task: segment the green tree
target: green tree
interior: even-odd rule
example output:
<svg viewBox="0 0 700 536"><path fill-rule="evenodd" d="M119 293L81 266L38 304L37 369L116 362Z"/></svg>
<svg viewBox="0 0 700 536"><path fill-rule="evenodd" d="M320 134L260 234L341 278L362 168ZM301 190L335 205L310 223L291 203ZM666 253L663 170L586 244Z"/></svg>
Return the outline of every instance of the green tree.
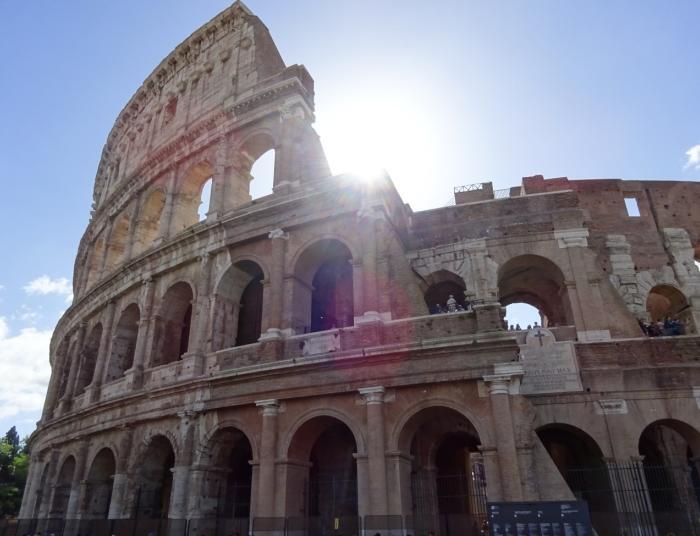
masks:
<svg viewBox="0 0 700 536"><path fill-rule="evenodd" d="M28 454L25 441L20 441L14 425L0 441L0 517L14 516L18 515L28 470Z"/></svg>

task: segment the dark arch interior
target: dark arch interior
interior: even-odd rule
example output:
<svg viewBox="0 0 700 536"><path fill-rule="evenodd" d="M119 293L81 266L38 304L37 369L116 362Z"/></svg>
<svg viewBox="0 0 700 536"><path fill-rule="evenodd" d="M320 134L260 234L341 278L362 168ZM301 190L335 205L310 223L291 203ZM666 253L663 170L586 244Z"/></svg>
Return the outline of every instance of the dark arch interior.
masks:
<svg viewBox="0 0 700 536"><path fill-rule="evenodd" d="M538 309L544 324L551 326L573 325L573 319L562 272L554 263L545 258L534 255L524 255L512 259L505 263L499 271L498 285L501 305L506 306L515 303L525 303Z"/></svg>
<svg viewBox="0 0 700 536"><path fill-rule="evenodd" d="M83 391L93 380L103 329L101 324L97 324L90 332L85 343L82 351L81 362L76 383L75 394L80 395Z"/></svg>
<svg viewBox="0 0 700 536"><path fill-rule="evenodd" d="M418 533L436 532L453 534L477 534L486 516L486 485L484 467L478 448L480 441L477 431L465 417L453 409L442 407L432 407L421 410L411 417L404 426L399 441L399 449L412 457L410 473L412 508L414 530Z"/></svg>
<svg viewBox="0 0 700 536"><path fill-rule="evenodd" d="M88 474L87 483L88 489L86 511L86 517L93 519L107 519L111 500L113 485L113 480L116 467L114 455L110 449L104 448L97 455L93 461Z"/></svg>
<svg viewBox="0 0 700 536"><path fill-rule="evenodd" d="M205 505L211 505L206 515L217 518L248 518L250 514L252 471L251 461L253 457L250 443L243 433L234 428L227 428L216 433L211 442L211 451L209 469L205 478L203 494Z"/></svg>
<svg viewBox="0 0 700 536"><path fill-rule="evenodd" d="M351 516L357 516L358 512L357 491L357 477L356 464L353 455L357 449L353 434L344 423L336 422L331 424L323 431L315 442L310 454L311 467L309 473L309 515L327 518Z"/></svg>
<svg viewBox="0 0 700 536"><path fill-rule="evenodd" d="M171 443L164 436L156 436L151 441L143 457L139 472L138 485L136 492L136 517L143 519L159 519L168 517L172 484L172 470L175 458Z"/></svg>
<svg viewBox="0 0 700 536"><path fill-rule="evenodd" d="M460 307L465 308L465 298L464 294L465 286L453 281L443 281L431 285L425 292L424 298L429 310L433 313L448 309L447 303L451 295Z"/></svg>
<svg viewBox="0 0 700 536"><path fill-rule="evenodd" d="M321 264L314 276L312 283L312 299L311 332L320 331L341 327L352 326L354 313L353 309L352 288L353 284L352 277L352 267L348 256L343 255L328 260Z"/></svg>
<svg viewBox="0 0 700 536"><path fill-rule="evenodd" d="M217 350L258 342L261 334L263 301L263 271L257 263L247 260L236 263L228 269L219 282L214 297L214 312L213 319L214 327L212 337L212 350Z"/></svg>
<svg viewBox="0 0 700 536"><path fill-rule="evenodd" d="M189 336L191 327L193 294L189 284L181 282L170 287L163 298L160 313L160 319L157 325L157 339L159 343L159 348L155 355L154 366L177 361L189 350Z"/></svg>
<svg viewBox="0 0 700 536"><path fill-rule="evenodd" d="M56 485L54 489L50 516L60 518L65 515L67 508L71 491L71 487L75 469L75 460L73 456L69 456L63 463L56 481Z"/></svg>
<svg viewBox="0 0 700 536"><path fill-rule="evenodd" d="M687 425L673 421L658 421L647 427L641 435L639 443L639 453L643 460L644 474L657 528L662 535L672 531L687 530L690 534L690 527L685 525L687 521L687 512L700 511L700 474L694 457L700 443L700 434Z"/></svg>
<svg viewBox="0 0 700 536"><path fill-rule="evenodd" d="M132 367L134 357L140 317L140 312L137 304L130 304L121 314L115 329L112 342L111 354L108 367L106 381L112 381L121 378L124 374L124 372Z"/></svg>
<svg viewBox="0 0 700 536"><path fill-rule="evenodd" d="M580 430L564 425L540 427L536 433L572 492L577 498L587 502L594 527L600 535L619 535L619 528L608 521L614 518L615 502L608 472L601 450L592 438Z"/></svg>

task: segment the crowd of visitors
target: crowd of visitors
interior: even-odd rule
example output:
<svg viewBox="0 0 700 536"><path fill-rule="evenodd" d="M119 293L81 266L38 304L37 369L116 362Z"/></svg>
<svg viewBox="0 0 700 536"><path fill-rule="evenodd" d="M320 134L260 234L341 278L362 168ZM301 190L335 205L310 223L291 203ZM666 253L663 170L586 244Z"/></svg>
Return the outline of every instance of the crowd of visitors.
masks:
<svg viewBox="0 0 700 536"><path fill-rule="evenodd" d="M684 335L686 333L685 326L682 321L677 318L666 316L663 321L639 322L641 328L645 335L651 337Z"/></svg>

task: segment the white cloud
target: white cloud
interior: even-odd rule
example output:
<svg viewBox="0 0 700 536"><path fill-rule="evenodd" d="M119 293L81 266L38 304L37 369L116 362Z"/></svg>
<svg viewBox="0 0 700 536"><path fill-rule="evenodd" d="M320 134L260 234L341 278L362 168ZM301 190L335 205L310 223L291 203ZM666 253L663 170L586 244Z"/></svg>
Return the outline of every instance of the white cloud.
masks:
<svg viewBox="0 0 700 536"><path fill-rule="evenodd" d="M0 419L10 417L23 412L37 412L42 409L51 370L49 363L49 347L51 336L51 330L38 330L32 327L22 329L16 334L11 334L9 327L5 318L0 316Z"/></svg>
<svg viewBox="0 0 700 536"><path fill-rule="evenodd" d="M692 147L686 151L686 155L688 159L684 168L687 169L689 168L700 169L700 144L699 144Z"/></svg>
<svg viewBox="0 0 700 536"><path fill-rule="evenodd" d="M23 287L24 291L30 295L40 294L38 295L56 294L65 296L66 300L66 303L71 303L73 299L72 289L70 282L67 278L61 278L53 279L47 275L43 275L36 278Z"/></svg>

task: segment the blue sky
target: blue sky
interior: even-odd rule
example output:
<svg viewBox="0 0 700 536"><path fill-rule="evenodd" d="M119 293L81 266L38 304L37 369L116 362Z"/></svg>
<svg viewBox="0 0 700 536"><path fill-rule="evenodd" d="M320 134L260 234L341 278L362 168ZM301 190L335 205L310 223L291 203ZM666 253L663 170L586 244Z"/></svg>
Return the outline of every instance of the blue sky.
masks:
<svg viewBox="0 0 700 536"><path fill-rule="evenodd" d="M249 0L246 4L267 24L287 64L304 63L316 81L317 125L335 173L349 170L372 151L372 164L387 168L403 197L415 210L444 205L456 185L492 180L498 189L517 184L522 176L537 174L575 178L647 178L697 180L700 176L700 64L699 2L618 1L570 2L561 1L435 2ZM24 1L0 0L0 49L3 53L0 99L1 249L4 253L0 283L0 433L15 423L23 434L32 431L47 379L47 346L51 329L70 299L69 285L78 241L88 221L94 177L102 146L117 114L153 68L183 39L229 4L218 0Z"/></svg>

